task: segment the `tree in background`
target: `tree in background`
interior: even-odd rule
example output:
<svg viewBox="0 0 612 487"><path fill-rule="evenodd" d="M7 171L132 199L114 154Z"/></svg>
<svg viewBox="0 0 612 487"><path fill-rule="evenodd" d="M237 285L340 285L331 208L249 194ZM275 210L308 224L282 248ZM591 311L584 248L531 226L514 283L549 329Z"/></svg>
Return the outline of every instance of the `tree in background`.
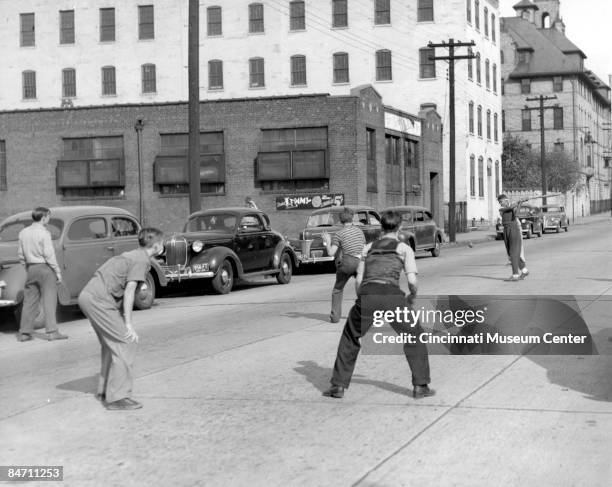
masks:
<svg viewBox="0 0 612 487"><path fill-rule="evenodd" d="M508 135L504 137L502 160L503 179L505 190L541 190L541 174L540 153L532 150L528 142L520 137ZM545 154L545 162L548 190L552 192L566 192L575 188L580 179L580 166L569 154L562 150L554 150Z"/></svg>

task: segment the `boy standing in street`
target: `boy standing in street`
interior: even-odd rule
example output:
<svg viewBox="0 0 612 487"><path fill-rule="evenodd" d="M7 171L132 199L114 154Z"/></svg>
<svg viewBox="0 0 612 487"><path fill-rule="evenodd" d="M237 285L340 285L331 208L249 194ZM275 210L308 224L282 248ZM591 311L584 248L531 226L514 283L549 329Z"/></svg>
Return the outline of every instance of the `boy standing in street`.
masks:
<svg viewBox="0 0 612 487"><path fill-rule="evenodd" d="M139 248L112 258L102 265L79 295L78 303L82 311L90 321L101 344L101 370L96 397L102 401L108 410L126 410L142 408L141 404L131 398L133 378L133 365L138 337L132 325L132 313L136 288L139 282L144 282L151 266L150 258L163 252L163 232L154 228L143 228L138 235ZM122 306L123 314L119 311Z"/></svg>
<svg viewBox="0 0 612 487"><path fill-rule="evenodd" d="M50 209L43 207L36 207L32 213L33 223L20 231L18 238L18 256L21 263L25 265L27 274L23 299L23 306L20 323L20 332L18 340L22 342L31 340L34 327L34 321L38 313L41 301L44 312L46 327L46 337L49 341L69 338L59 332L56 319L57 299L57 287L62 279L60 268L57 262L50 232L46 227L50 219Z"/></svg>
<svg viewBox="0 0 612 487"><path fill-rule="evenodd" d="M512 204L504 193L498 196L498 201L501 207L500 210L504 233L504 241L508 255L509 255L512 267L512 274L506 281L517 281L528 276L529 272L526 266L522 238L522 231L521 224L517 215L518 209L526 200L519 200Z"/></svg>

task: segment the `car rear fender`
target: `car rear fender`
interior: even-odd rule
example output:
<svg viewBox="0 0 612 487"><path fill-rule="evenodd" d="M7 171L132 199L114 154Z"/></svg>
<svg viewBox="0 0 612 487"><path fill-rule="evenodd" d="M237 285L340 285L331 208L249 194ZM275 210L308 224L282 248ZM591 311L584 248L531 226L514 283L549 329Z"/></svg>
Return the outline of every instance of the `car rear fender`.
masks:
<svg viewBox="0 0 612 487"><path fill-rule="evenodd" d="M13 300L19 302L23 301L23 294L26 278L25 266L19 264L11 265L0 268L0 281L4 281L5 285L2 291L2 299L7 300Z"/></svg>
<svg viewBox="0 0 612 487"><path fill-rule="evenodd" d="M232 263L235 273L238 277L242 276L244 272L239 257L232 250L227 247L221 246L217 246L203 251L195 256L190 260L189 265L204 263L208 263L210 271L214 272L216 274L219 268L225 259L229 259Z"/></svg>

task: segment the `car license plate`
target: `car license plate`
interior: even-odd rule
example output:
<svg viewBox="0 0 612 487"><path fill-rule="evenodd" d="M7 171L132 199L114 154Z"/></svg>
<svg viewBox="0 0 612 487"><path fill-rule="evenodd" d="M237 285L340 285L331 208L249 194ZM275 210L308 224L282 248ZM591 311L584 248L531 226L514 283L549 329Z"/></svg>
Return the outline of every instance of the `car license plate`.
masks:
<svg viewBox="0 0 612 487"><path fill-rule="evenodd" d="M312 257L316 258L323 257L323 252L322 250L318 250L316 251L312 251Z"/></svg>
<svg viewBox="0 0 612 487"><path fill-rule="evenodd" d="M204 264L194 264L192 267L193 271L196 272L204 272L208 270L208 265Z"/></svg>

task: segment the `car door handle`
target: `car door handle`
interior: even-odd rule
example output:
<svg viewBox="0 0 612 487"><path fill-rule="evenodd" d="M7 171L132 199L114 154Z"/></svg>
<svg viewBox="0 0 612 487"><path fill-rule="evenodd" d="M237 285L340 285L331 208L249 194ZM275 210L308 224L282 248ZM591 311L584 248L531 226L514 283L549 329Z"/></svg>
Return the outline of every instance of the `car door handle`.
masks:
<svg viewBox="0 0 612 487"><path fill-rule="evenodd" d="M114 246L109 246L105 248L110 251L114 251L115 247L114 249Z"/></svg>

